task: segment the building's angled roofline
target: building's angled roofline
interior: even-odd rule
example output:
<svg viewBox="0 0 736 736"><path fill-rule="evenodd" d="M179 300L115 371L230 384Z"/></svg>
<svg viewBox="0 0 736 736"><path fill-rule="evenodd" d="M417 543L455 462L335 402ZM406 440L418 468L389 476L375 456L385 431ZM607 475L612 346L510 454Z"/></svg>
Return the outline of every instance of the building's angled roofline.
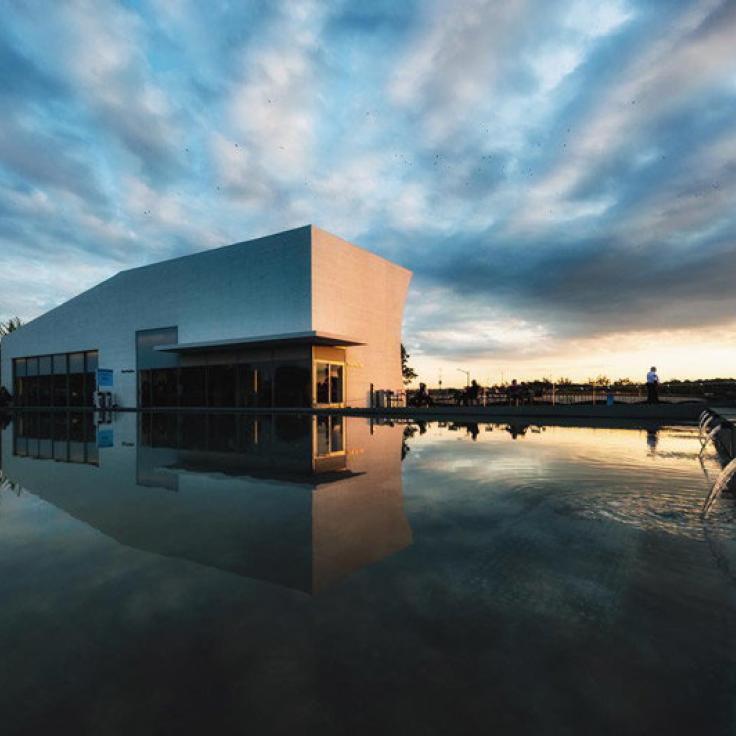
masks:
<svg viewBox="0 0 736 736"><path fill-rule="evenodd" d="M374 258L383 261L393 267L407 272L408 274L413 275L413 272L408 268L384 256L379 255L373 251L361 246L317 225L313 224L308 226L313 230L317 230L330 236L340 241L344 244L368 254Z"/></svg>
<svg viewBox="0 0 736 736"><path fill-rule="evenodd" d="M202 256L238 246L242 246L254 244L259 241L282 236L302 230L312 229L311 224L301 226L249 239L225 244L210 248L206 248L182 255L153 262L121 270L117 274L125 274L144 269L152 268L164 264L168 264L190 258Z"/></svg>
<svg viewBox="0 0 736 736"><path fill-rule="evenodd" d="M153 347L156 351L171 352L195 352L215 350L221 348L231 348L240 346L249 347L267 347L286 344L304 344L348 347L363 345L364 343L348 337L322 331L308 331L216 340L201 342L166 344Z"/></svg>

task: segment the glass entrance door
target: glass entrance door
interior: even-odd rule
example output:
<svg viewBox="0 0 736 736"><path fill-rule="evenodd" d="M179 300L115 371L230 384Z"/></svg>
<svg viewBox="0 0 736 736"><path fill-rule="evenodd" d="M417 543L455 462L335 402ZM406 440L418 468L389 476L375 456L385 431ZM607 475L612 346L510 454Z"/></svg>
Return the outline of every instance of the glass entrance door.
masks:
<svg viewBox="0 0 736 736"><path fill-rule="evenodd" d="M313 393L315 406L344 406L344 376L345 364L318 360L314 362L314 382Z"/></svg>

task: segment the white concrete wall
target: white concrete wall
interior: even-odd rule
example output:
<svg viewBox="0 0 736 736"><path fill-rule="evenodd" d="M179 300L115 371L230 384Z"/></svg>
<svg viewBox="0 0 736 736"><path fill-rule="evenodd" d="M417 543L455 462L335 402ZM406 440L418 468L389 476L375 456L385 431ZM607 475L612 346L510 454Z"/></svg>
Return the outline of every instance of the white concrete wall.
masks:
<svg viewBox="0 0 736 736"><path fill-rule="evenodd" d="M99 367L114 369L115 393L121 406L136 407L137 374L120 372L136 368L135 334L137 330L178 325L180 343L310 330L311 325L310 230L308 226L291 231L122 272L34 320L2 340L2 382L12 392L12 358L16 357L99 349Z"/></svg>
<svg viewBox="0 0 736 736"><path fill-rule="evenodd" d="M346 402L349 406L360 407L368 405L371 382L376 390L383 389L399 390L403 387L400 352L403 311L412 273L408 270L325 231L313 226L312 282L313 286L312 311L313 329L332 332L364 342L365 346L347 348L348 372Z"/></svg>

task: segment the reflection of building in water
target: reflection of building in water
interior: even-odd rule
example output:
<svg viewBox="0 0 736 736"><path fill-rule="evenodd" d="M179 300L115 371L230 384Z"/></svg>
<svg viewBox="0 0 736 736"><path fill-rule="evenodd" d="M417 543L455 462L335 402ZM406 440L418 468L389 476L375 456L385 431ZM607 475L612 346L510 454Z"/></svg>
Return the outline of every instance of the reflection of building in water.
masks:
<svg viewBox="0 0 736 736"><path fill-rule="evenodd" d="M367 419L281 415L183 414L122 414L108 427L95 427L91 414L62 414L21 416L2 434L6 474L26 489L123 544L158 554L187 559L201 564L315 593L348 575L411 544L411 530L404 514L401 481L402 427L372 426Z"/></svg>

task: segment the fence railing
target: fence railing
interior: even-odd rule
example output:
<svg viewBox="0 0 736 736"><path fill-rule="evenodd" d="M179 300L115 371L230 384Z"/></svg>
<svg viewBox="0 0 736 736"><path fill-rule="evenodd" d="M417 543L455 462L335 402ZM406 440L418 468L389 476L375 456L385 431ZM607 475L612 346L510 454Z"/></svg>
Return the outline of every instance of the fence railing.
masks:
<svg viewBox="0 0 736 736"><path fill-rule="evenodd" d="M507 386L482 387L477 399L468 400L464 389L430 389L429 393L433 404L439 406L459 406L466 405L485 406L496 405L561 404L568 405L581 404L624 403L628 404L645 402L647 398L646 384L633 384L609 387L589 384L549 384L543 385L528 384L512 389ZM665 403L712 400L714 396L729 400L736 399L736 382L725 381L715 385L694 383L689 384L659 385L659 401ZM374 391L373 406L379 408L392 408L412 405L417 393L417 389L401 389L389 391Z"/></svg>

